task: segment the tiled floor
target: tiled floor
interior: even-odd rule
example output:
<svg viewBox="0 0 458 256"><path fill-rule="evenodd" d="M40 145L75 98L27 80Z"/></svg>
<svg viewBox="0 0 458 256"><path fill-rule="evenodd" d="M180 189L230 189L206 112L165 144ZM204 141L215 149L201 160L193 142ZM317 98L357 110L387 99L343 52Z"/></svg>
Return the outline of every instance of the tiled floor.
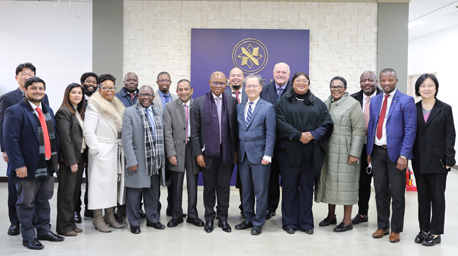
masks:
<svg viewBox="0 0 458 256"><path fill-rule="evenodd" d="M217 227L211 234L204 233L203 228L198 228L185 222L177 227L159 231L149 227L143 222L141 226L142 231L140 235L131 234L128 225L123 229L114 231L107 234L96 231L92 225L92 219L86 219L78 226L85 231L76 237L67 237L65 241L60 243L43 242L45 248L40 251L31 251L22 246L20 235L13 237L6 234L9 223L7 213L7 183L0 183L0 255L82 255L86 256L93 255L163 255L170 256L175 255L198 256L217 255L260 255L264 256L275 255L282 256L305 255L349 255L353 256L362 255L415 255L458 255L458 185L458 170L453 170L448 177L446 221L445 233L442 237L442 243L433 247L427 247L413 243L414 238L418 232L417 211L417 192L406 192L406 210L404 231L401 235L401 242L394 244L389 243L387 235L381 239L374 239L370 236L376 229L376 219L375 202L373 194L370 203L369 223L355 225L354 230L343 233L336 233L332 231L333 227L318 227L318 223L324 218L327 212L327 204L314 204L315 235L308 235L302 232L297 232L293 235L288 234L281 229L281 212L277 209L277 216L267 221L260 236L251 236L249 230L243 231L235 230L234 226L242 221L238 208L238 190L231 190L231 205L229 211L229 222L233 229L232 233L226 233ZM51 221L55 228L56 210L56 193L51 201ZM198 201L199 216L203 218L202 190L200 190ZM161 223L166 224L169 219L162 210ZM166 199L167 191L163 188L161 200L164 206ZM340 205L337 212L338 219L342 219L343 209ZM353 210L354 215L357 209Z"/></svg>

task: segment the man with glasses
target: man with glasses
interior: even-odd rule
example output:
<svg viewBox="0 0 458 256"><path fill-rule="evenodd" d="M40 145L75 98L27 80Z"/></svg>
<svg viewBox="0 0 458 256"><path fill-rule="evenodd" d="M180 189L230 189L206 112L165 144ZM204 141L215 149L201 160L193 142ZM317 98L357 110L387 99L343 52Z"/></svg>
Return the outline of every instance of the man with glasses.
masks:
<svg viewBox="0 0 458 256"><path fill-rule="evenodd" d="M239 130L239 168L241 181L243 189L242 199L243 211L245 218L243 222L234 227L238 230L242 230L252 228L251 235L257 235L261 234L266 218L268 194L267 193L269 182L271 162L275 145L276 131L276 118L275 107L271 104L259 98L262 88L261 76L250 75L245 80L245 88L248 98L246 102L237 106L237 115ZM256 213L254 208L255 204L256 199Z"/></svg>
<svg viewBox="0 0 458 256"><path fill-rule="evenodd" d="M166 227L159 222L159 207L160 173L165 167L164 139L163 134L163 127L162 108L152 105L154 97L154 91L149 85L145 85L140 88L138 96L138 103L126 109L124 113L123 120L122 143L126 158L125 182L126 192L127 217L133 234L138 234L141 232L140 228L141 220L139 208L141 196L143 194L147 221L147 225L157 229L163 229Z"/></svg>
<svg viewBox="0 0 458 256"><path fill-rule="evenodd" d="M193 154L197 161L198 165L203 170L204 188L204 197L205 217L206 223L203 229L208 233L212 232L214 227L213 225L215 217L218 219L218 226L222 228L224 232L231 232L231 228L227 221L229 203L230 183L233 168L237 158L238 138L237 133L237 119L236 112L237 100L233 97L228 97L224 92L226 84L226 76L221 71L217 71L211 74L209 83L210 87L210 92L194 100L192 108L192 128L191 126L192 148ZM215 193L217 197L218 203L216 214L214 209L216 200Z"/></svg>
<svg viewBox="0 0 458 256"><path fill-rule="evenodd" d="M156 83L157 83L159 90L156 91L153 103L157 108L162 107L161 111L165 111L166 103L170 102L178 98L177 94L170 93L169 89L172 82L170 74L165 71L163 71L158 74ZM166 216L172 216L172 205L174 200L173 195L173 184L169 184L167 187L167 203ZM162 206L159 206L159 211ZM183 215L186 216L186 214Z"/></svg>

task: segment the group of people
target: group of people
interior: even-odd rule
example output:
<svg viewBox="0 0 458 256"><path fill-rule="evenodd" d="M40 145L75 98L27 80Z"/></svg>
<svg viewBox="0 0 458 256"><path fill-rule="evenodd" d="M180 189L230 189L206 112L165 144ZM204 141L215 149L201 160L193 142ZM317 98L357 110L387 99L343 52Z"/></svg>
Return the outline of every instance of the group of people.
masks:
<svg viewBox="0 0 458 256"><path fill-rule="evenodd" d="M228 77L221 71L212 72L209 81L210 91L194 100L192 83L187 79L178 80L176 94L170 93L171 75L162 71L157 77L157 92L149 85L139 86L138 76L130 71L123 79L124 87L116 93L116 79L110 74L97 75L91 71L82 75L81 84L71 83L66 88L61 105L55 115L45 94L46 83L36 76L36 68L30 63L19 64L16 70L17 89L0 96L0 136L3 158L8 164L8 209L11 224L8 235L22 234L23 245L30 249L42 249L41 240L63 241L65 236L75 236L83 231L75 224L81 222L81 184L86 170L85 216L94 218L93 226L102 233L123 227L126 215L132 234L140 234L141 219L146 217L146 225L158 229L166 228L160 221L160 185L167 186L167 227L175 227L186 221L208 233L213 232L215 217L222 231L231 232L228 215L231 176L236 164L241 212L245 220L234 227L238 230L251 229L251 235L260 235L265 221L275 216L281 195L282 228L290 235L300 230L308 234L314 234L313 201L328 203L328 215L318 224L322 227L337 224L336 205L343 205L343 219L333 230L337 233L353 229L353 225L367 221L372 178L375 185L378 229L372 236L377 239L389 234L389 242L398 242L403 228L405 205L405 176L408 160L412 160L418 191L420 231L414 242L430 245L440 244L444 228L446 176L455 162L455 131L451 106L436 99L439 83L435 75L423 74L416 82L415 93L423 99L415 105L414 99L395 89L398 81L396 71L386 67L378 76L372 71L364 71L360 78L361 91L351 95L347 91L347 81L339 76L332 78L329 85L331 95L323 102L311 92L309 75L299 71L290 78L290 67L285 63L276 63L273 72L273 81L265 85L259 75L244 76L242 70L233 67ZM54 171L58 178L56 235L50 229L50 200L54 187ZM200 219L197 210L197 180L201 171L204 183L203 200L204 220ZM182 210L183 186L185 175L187 187L187 214ZM356 203L360 209L352 220L352 208Z"/></svg>

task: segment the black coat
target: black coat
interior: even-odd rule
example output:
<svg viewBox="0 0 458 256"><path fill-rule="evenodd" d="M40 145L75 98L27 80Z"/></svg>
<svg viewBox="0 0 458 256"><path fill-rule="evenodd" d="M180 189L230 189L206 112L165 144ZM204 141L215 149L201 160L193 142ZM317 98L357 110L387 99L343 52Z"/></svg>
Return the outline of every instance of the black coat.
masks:
<svg viewBox="0 0 458 256"><path fill-rule="evenodd" d="M61 107L57 112L55 116L56 122L56 127L57 131L60 141L60 154L59 161L67 164L67 166L71 166L78 163L81 154L81 150L83 139L83 131L81 126L76 116L70 112L70 110L66 107Z"/></svg>
<svg viewBox="0 0 458 256"><path fill-rule="evenodd" d="M352 97L358 101L360 104L362 108L363 101L362 103L363 99L363 91L361 90L355 93L350 95ZM382 90L380 88L376 87L376 95L380 94L381 92L382 94Z"/></svg>
<svg viewBox="0 0 458 256"><path fill-rule="evenodd" d="M454 146L456 137L452 110L451 106L438 100L437 99L432 109L429 117L425 123L422 110L422 103L421 101L416 104L417 112L417 130L415 142L413 148L413 153L414 157L412 161L420 167L413 170L422 174L444 173L450 170L442 166L441 159L445 166L455 166L455 151Z"/></svg>

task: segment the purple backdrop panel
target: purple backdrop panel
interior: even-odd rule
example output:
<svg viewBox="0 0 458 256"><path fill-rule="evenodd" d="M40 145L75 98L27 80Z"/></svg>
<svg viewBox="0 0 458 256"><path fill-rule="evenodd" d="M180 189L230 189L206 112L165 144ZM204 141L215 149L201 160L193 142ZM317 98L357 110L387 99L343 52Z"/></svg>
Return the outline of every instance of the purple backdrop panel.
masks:
<svg viewBox="0 0 458 256"><path fill-rule="evenodd" d="M208 82L213 71L221 71L228 76L231 69L238 66L244 72L245 76L249 74L258 74L262 76L265 83L272 81L273 77L273 69L275 64L281 62L287 63L290 67L292 75L300 70L309 73L309 55L310 30L282 30L260 29L191 29L191 82L194 89L193 99L199 97L207 93L210 89ZM234 171L232 176L231 185L235 185L236 171ZM203 184L201 174L199 180L199 185Z"/></svg>

